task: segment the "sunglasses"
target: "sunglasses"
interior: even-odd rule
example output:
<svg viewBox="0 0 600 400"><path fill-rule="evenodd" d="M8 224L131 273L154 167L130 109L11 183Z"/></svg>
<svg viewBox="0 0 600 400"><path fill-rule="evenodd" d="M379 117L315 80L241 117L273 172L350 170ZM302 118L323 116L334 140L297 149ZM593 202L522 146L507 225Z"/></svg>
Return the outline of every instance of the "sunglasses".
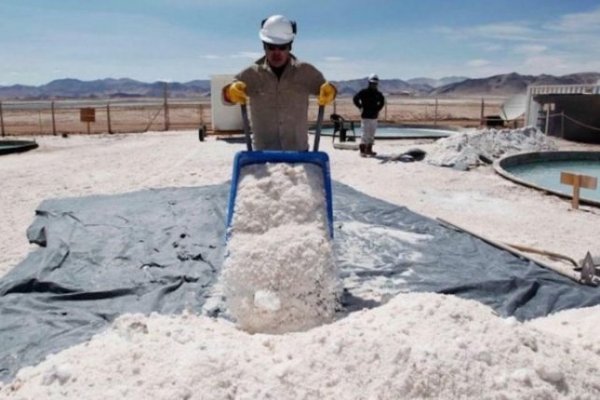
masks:
<svg viewBox="0 0 600 400"><path fill-rule="evenodd" d="M278 45L265 43L265 48L270 51L278 50L282 51L286 51L290 49L290 45L288 44Z"/></svg>

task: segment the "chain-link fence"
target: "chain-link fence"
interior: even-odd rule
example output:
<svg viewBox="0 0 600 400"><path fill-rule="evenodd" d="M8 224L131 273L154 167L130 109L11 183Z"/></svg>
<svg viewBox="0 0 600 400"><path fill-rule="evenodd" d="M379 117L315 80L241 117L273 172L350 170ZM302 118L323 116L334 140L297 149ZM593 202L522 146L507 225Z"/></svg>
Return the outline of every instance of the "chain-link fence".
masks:
<svg viewBox="0 0 600 400"><path fill-rule="evenodd" d="M485 98L438 98L424 97L420 98L409 96L388 96L384 107L379 116L380 121L399 123L408 123L432 125L473 126L485 125L486 118L500 115L500 107L506 98L495 97ZM347 120L360 120L360 112L353 104L351 98L341 98L326 109L326 116L330 112L339 114ZM316 110L316 106L311 108Z"/></svg>
<svg viewBox="0 0 600 400"><path fill-rule="evenodd" d="M32 134L51 135L77 133L109 133L142 132L153 130L170 130L197 129L201 126L210 126L210 98L187 100L170 99L167 103L160 99L105 101L84 101L66 100L62 101L10 102L0 102L0 132L3 136ZM85 122L82 113L83 109L93 109L91 122Z"/></svg>
<svg viewBox="0 0 600 400"><path fill-rule="evenodd" d="M211 109L210 98L205 97L194 99L158 99L78 100L33 101L0 101L0 132L2 136L35 135L55 135L77 133L114 133L193 129L204 127L211 129ZM401 97L387 96L385 107L380 114L380 120L401 123L416 123L432 125L475 126L484 125L486 117L499 114L503 98L431 98ZM340 97L333 104L326 107L324 118L328 119L331 113L336 113L348 120L360 120L359 110L353 105L351 97ZM312 98L309 110L309 120L315 121L317 116L317 102ZM93 122L83 122L82 109L93 109Z"/></svg>

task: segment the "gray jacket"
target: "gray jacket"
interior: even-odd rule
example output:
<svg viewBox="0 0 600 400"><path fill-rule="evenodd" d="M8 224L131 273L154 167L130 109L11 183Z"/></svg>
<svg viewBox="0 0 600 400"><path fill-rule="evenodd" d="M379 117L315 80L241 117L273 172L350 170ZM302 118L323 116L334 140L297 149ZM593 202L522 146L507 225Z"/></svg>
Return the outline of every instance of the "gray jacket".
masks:
<svg viewBox="0 0 600 400"><path fill-rule="evenodd" d="M290 150L301 151L309 149L308 140L308 99L310 94L319 95L320 86L325 82L323 75L313 65L299 61L291 54L291 59L279 79L268 65L265 57L258 60L252 65L239 73L235 78L246 83L253 134L254 146L255 150Z"/></svg>

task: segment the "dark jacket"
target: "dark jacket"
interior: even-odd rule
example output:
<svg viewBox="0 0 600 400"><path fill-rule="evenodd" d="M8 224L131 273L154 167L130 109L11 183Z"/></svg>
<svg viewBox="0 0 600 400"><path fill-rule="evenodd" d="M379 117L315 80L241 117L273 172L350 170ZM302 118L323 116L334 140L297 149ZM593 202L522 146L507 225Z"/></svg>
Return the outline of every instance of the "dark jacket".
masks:
<svg viewBox="0 0 600 400"><path fill-rule="evenodd" d="M384 107L385 101L384 97L380 91L375 87L370 86L360 91L353 97L353 101L356 107L362 110L361 118L366 119L377 119L380 110Z"/></svg>

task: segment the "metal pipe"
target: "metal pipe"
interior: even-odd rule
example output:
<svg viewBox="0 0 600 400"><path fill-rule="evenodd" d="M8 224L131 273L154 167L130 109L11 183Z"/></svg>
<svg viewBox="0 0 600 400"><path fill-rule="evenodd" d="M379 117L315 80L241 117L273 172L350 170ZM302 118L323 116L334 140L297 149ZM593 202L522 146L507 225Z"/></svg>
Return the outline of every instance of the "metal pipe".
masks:
<svg viewBox="0 0 600 400"><path fill-rule="evenodd" d="M322 123L324 115L324 106L320 105L318 110L318 114L316 127L315 132L315 137L313 149L314 151L318 151L319 150L319 146L321 131Z"/></svg>
<svg viewBox="0 0 600 400"><path fill-rule="evenodd" d="M247 149L249 151L253 151L250 131L250 127L247 109L247 105L245 104L241 104L241 111L243 123L243 126L245 138Z"/></svg>

